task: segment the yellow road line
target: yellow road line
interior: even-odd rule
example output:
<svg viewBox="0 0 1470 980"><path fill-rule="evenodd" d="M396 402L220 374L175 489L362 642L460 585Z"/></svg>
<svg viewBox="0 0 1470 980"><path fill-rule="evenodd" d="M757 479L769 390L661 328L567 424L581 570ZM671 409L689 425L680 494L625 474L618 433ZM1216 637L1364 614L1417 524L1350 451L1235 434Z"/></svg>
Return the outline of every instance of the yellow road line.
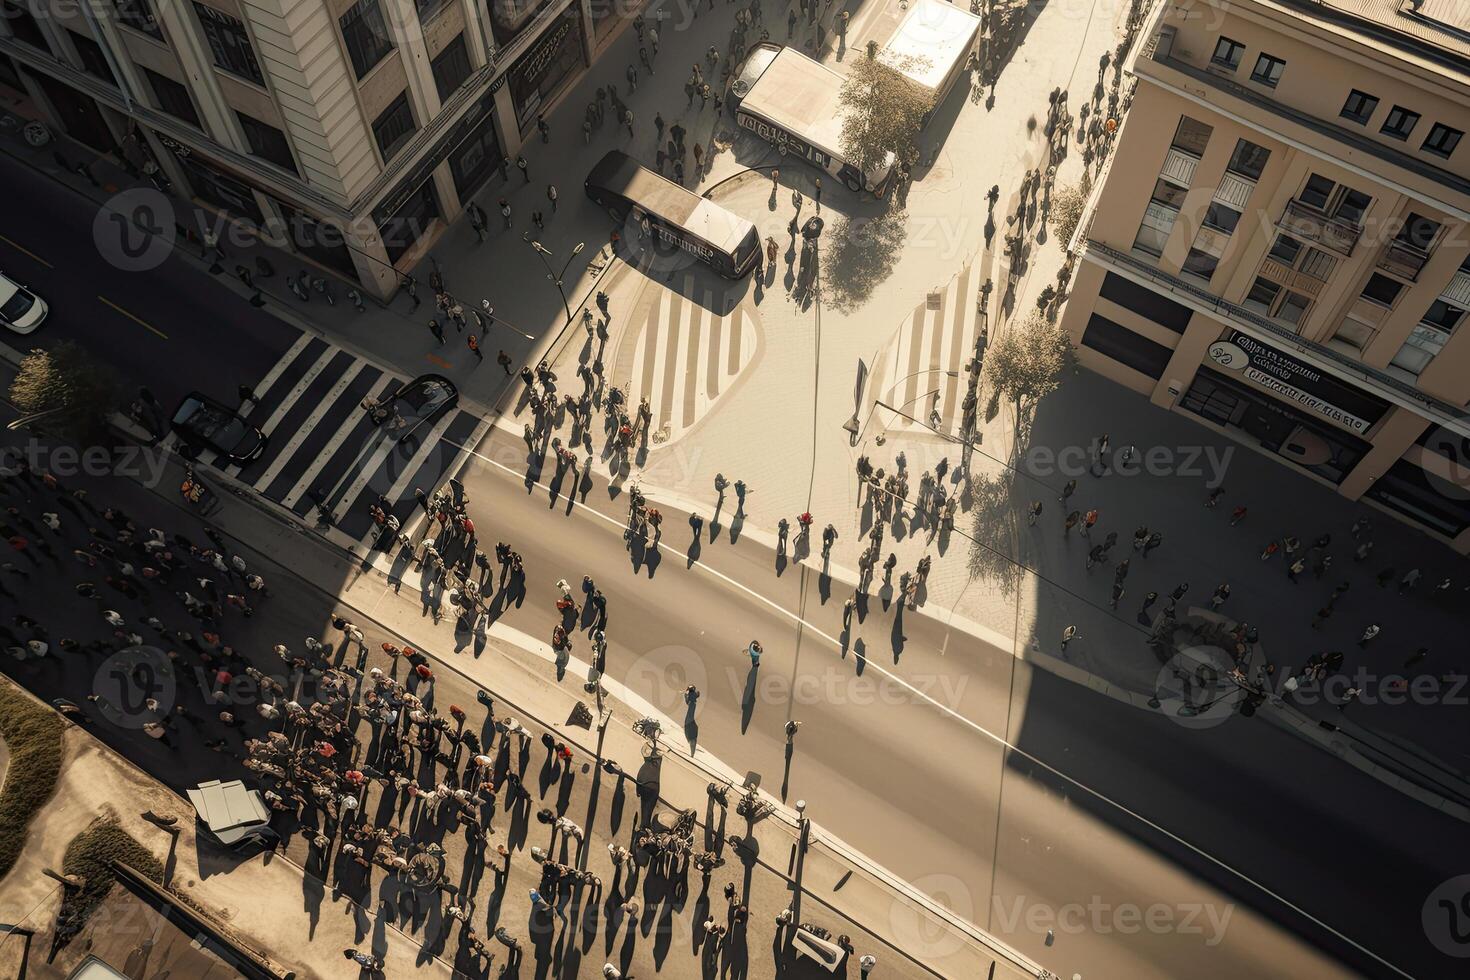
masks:
<svg viewBox="0 0 1470 980"><path fill-rule="evenodd" d="M38 255L4 235L0 235L0 241L3 241L24 254L48 268L55 268L52 264Z"/></svg>
<svg viewBox="0 0 1470 980"><path fill-rule="evenodd" d="M99 294L98 299L102 302L121 314L132 320L159 337L164 340L168 339L167 335L142 319L104 297Z"/></svg>

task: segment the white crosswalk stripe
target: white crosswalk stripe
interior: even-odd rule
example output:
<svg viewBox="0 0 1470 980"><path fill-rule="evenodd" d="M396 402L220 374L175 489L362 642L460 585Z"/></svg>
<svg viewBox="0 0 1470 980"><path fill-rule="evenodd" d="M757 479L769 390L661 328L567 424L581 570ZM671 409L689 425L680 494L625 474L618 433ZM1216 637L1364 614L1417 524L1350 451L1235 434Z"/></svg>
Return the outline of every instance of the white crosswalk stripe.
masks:
<svg viewBox="0 0 1470 980"><path fill-rule="evenodd" d="M971 267L965 268L906 317L873 364L864 397L870 406L879 401L926 422L937 391L941 431L954 431L958 426L967 377L963 371L972 354L980 325L975 309L976 278ZM906 424L900 417L893 424Z"/></svg>
<svg viewBox="0 0 1470 980"><path fill-rule="evenodd" d="M754 357L759 342L753 314L742 305L722 315L715 312L724 299L708 289L697 287L692 276L686 276L682 291L661 290L637 333L628 380L632 404L647 396L652 413L652 429L658 442L674 438L693 427L709 410Z"/></svg>

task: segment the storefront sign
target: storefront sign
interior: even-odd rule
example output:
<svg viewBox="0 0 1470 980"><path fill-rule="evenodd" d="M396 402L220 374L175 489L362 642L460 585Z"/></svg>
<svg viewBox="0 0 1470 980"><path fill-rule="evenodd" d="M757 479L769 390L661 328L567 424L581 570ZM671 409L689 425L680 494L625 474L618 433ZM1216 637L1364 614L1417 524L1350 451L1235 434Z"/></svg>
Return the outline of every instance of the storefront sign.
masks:
<svg viewBox="0 0 1470 980"><path fill-rule="evenodd" d="M1226 339L1211 345L1207 352L1214 362L1227 369L1241 372L1247 380L1355 432L1364 433L1387 411L1388 403L1323 372L1308 364L1241 331L1233 331Z"/></svg>
<svg viewBox="0 0 1470 980"><path fill-rule="evenodd" d="M476 126L493 107L493 97L488 94L474 102L463 116L446 131L434 145L378 204L373 210L374 220L380 224L398 211L412 194L417 191L433 172L459 145L473 134Z"/></svg>
<svg viewBox="0 0 1470 980"><path fill-rule="evenodd" d="M555 19L551 27L512 65L507 74L518 121L523 127L535 115L548 95L574 70L584 64L580 5L573 5Z"/></svg>

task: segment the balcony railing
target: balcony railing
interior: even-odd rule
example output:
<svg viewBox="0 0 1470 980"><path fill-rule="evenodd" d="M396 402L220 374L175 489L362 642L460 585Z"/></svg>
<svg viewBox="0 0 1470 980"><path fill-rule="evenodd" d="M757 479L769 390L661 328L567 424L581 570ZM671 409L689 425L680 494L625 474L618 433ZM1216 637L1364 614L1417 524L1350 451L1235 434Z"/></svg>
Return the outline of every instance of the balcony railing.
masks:
<svg viewBox="0 0 1470 980"><path fill-rule="evenodd" d="M1298 200L1294 199L1287 203L1279 225L1298 237L1307 239L1348 257L1352 254L1362 234L1362 229L1355 225L1329 216Z"/></svg>
<svg viewBox="0 0 1470 980"><path fill-rule="evenodd" d="M1455 273L1440 295L1448 302L1461 308L1470 308L1470 273L1462 270Z"/></svg>
<svg viewBox="0 0 1470 980"><path fill-rule="evenodd" d="M1378 259L1377 266L1409 281L1417 281L1417 277L1428 259L1427 251L1409 243L1397 239L1390 242Z"/></svg>
<svg viewBox="0 0 1470 980"><path fill-rule="evenodd" d="M1258 274L1268 280L1314 299L1318 296L1324 283L1320 280L1271 258L1267 258L1262 264Z"/></svg>
<svg viewBox="0 0 1470 980"><path fill-rule="evenodd" d="M1230 302L1161 269L1135 255L1123 252L1103 243L1088 239L1083 244L1083 254L1094 252L1106 258L1108 263L1128 270L1159 286L1162 290L1193 301L1223 319L1249 325L1279 341L1283 347L1311 358L1333 362L1345 374L1381 390L1391 390L1404 399L1444 418L1458 419L1463 410L1426 395L1410 384L1378 370L1366 368L1360 361L1322 345L1305 342L1288 328L1238 304Z"/></svg>
<svg viewBox="0 0 1470 980"><path fill-rule="evenodd" d="M1161 174L1186 187L1191 185L1195 171L1200 161L1199 157L1175 147L1170 147Z"/></svg>

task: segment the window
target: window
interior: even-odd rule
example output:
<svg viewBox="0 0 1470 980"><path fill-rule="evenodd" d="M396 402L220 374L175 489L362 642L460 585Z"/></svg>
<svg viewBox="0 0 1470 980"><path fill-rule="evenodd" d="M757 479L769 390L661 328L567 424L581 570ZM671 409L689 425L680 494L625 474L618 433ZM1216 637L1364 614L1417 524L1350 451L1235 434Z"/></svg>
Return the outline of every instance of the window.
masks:
<svg viewBox="0 0 1470 980"><path fill-rule="evenodd" d="M1178 211L1187 194L1187 190L1165 179L1158 179L1150 201Z"/></svg>
<svg viewBox="0 0 1470 980"><path fill-rule="evenodd" d="M358 80L360 80L392 50L393 46L378 0L359 0L339 18L340 28Z"/></svg>
<svg viewBox="0 0 1470 980"><path fill-rule="evenodd" d="M252 49L244 24L239 20L195 1L194 8L200 21L202 31L211 49L213 60L216 66L235 75L260 85L265 83Z"/></svg>
<svg viewBox="0 0 1470 980"><path fill-rule="evenodd" d="M1241 138L1237 144L1226 169L1230 172L1254 180L1258 180L1270 156L1269 150Z"/></svg>
<svg viewBox="0 0 1470 980"><path fill-rule="evenodd" d="M1399 140L1406 140L1421 118L1419 114L1395 105L1389 112L1380 131L1383 134Z"/></svg>
<svg viewBox="0 0 1470 980"><path fill-rule="evenodd" d="M1379 273L1373 273L1363 288L1361 296L1373 302L1386 307L1391 307L1404 287L1401 283Z"/></svg>
<svg viewBox="0 0 1470 980"><path fill-rule="evenodd" d="M1186 195L1186 190L1167 180L1158 179L1153 194L1146 209L1133 247L1156 258L1160 257L1179 213L1179 208Z"/></svg>
<svg viewBox="0 0 1470 980"><path fill-rule="evenodd" d="M1270 258L1289 266L1294 266L1295 262L1303 247L1301 243L1285 234L1279 234L1269 253Z"/></svg>
<svg viewBox="0 0 1470 980"><path fill-rule="evenodd" d="M1396 236L1397 240L1424 251L1428 251L1438 234L1440 227L1439 223L1421 216L1416 213L1410 212L1405 216L1403 226Z"/></svg>
<svg viewBox="0 0 1470 980"><path fill-rule="evenodd" d="M1108 271L1099 290L1100 297L1131 311L1173 332L1182 334L1188 326L1193 315L1192 309L1174 301L1148 287Z"/></svg>
<svg viewBox="0 0 1470 980"><path fill-rule="evenodd" d="M285 135L281 130L237 111L236 115L245 134L247 143L253 154L285 169L296 172L296 167Z"/></svg>
<svg viewBox="0 0 1470 980"><path fill-rule="evenodd" d="M113 0L113 4L120 22L143 33L162 41L162 32L150 6L151 0Z"/></svg>
<svg viewBox="0 0 1470 980"><path fill-rule="evenodd" d="M1243 303L1247 308L1269 316L1272 307L1281 291L1281 287L1267 279L1258 276L1254 282Z"/></svg>
<svg viewBox="0 0 1470 980"><path fill-rule="evenodd" d="M1321 211L1326 211L1329 200L1336 186L1335 182L1314 173L1308 179L1298 198L1301 202Z"/></svg>
<svg viewBox="0 0 1470 980"><path fill-rule="evenodd" d="M1372 198L1368 195L1352 189L1343 187L1341 196L1332 212L1334 217L1342 221L1355 225L1360 225L1366 211L1371 204Z"/></svg>
<svg viewBox="0 0 1470 980"><path fill-rule="evenodd" d="M1355 89L1350 92L1340 113L1341 117L1362 125L1366 125L1379 104L1379 98Z"/></svg>
<svg viewBox="0 0 1470 980"><path fill-rule="evenodd" d="M1242 213L1219 201L1212 201L1205 214L1203 222L1206 227L1228 234L1233 233Z"/></svg>
<svg viewBox="0 0 1470 980"><path fill-rule="evenodd" d="M1241 43L1222 35L1218 40L1211 58L1212 64L1225 68L1233 72L1238 68L1245 46Z"/></svg>
<svg viewBox="0 0 1470 980"><path fill-rule="evenodd" d="M1182 266L1182 272L1208 280L1213 276L1219 261L1218 257L1201 251L1195 248L1191 248Z"/></svg>
<svg viewBox="0 0 1470 980"><path fill-rule="evenodd" d="M1250 77L1252 81L1269 87L1276 88L1286 64L1284 60L1262 52L1258 58L1256 65Z"/></svg>
<svg viewBox="0 0 1470 980"><path fill-rule="evenodd" d="M372 126L384 161L388 161L402 144L416 129L406 89L378 118Z"/></svg>
<svg viewBox="0 0 1470 980"><path fill-rule="evenodd" d="M1192 154L1197 157L1202 157L1212 132L1212 127L1188 117L1182 116L1171 145L1176 148Z"/></svg>
<svg viewBox="0 0 1470 980"><path fill-rule="evenodd" d="M1450 339L1450 332L1442 330L1431 324L1422 322L1413 328L1401 347L1392 359L1391 364L1414 375L1418 376L1443 349Z"/></svg>
<svg viewBox="0 0 1470 980"><path fill-rule="evenodd" d="M421 25L426 25L442 10L449 4L449 0L415 0L418 17Z"/></svg>
<svg viewBox="0 0 1470 980"><path fill-rule="evenodd" d="M1081 344L1154 379L1161 378L1173 353L1171 349L1155 342L1113 321L1094 313L1090 318L1081 339Z"/></svg>
<svg viewBox="0 0 1470 980"><path fill-rule="evenodd" d="M1465 314L1465 310L1453 306L1441 299L1435 299L1421 321L1447 331L1451 331L1456 327Z"/></svg>
<svg viewBox="0 0 1470 980"><path fill-rule="evenodd" d="M1299 326L1310 306L1310 298L1290 291L1285 291L1280 302L1277 307L1276 318L1294 327Z"/></svg>
<svg viewBox="0 0 1470 980"><path fill-rule="evenodd" d="M197 113L185 85L144 67L139 66L144 77L148 82L160 109L167 113L196 127L200 127Z"/></svg>
<svg viewBox="0 0 1470 980"><path fill-rule="evenodd" d="M1463 135L1461 131L1446 126L1440 123L1434 123L1429 134L1422 146L1423 150L1446 159L1451 156Z"/></svg>
<svg viewBox="0 0 1470 980"><path fill-rule="evenodd" d="M462 32L440 52L432 61L432 72L440 100L444 101L464 83L471 73L471 64L464 37Z"/></svg>
<svg viewBox="0 0 1470 980"><path fill-rule="evenodd" d="M116 84L105 55L96 41L75 31L67 30L84 70L88 73L111 84Z"/></svg>

